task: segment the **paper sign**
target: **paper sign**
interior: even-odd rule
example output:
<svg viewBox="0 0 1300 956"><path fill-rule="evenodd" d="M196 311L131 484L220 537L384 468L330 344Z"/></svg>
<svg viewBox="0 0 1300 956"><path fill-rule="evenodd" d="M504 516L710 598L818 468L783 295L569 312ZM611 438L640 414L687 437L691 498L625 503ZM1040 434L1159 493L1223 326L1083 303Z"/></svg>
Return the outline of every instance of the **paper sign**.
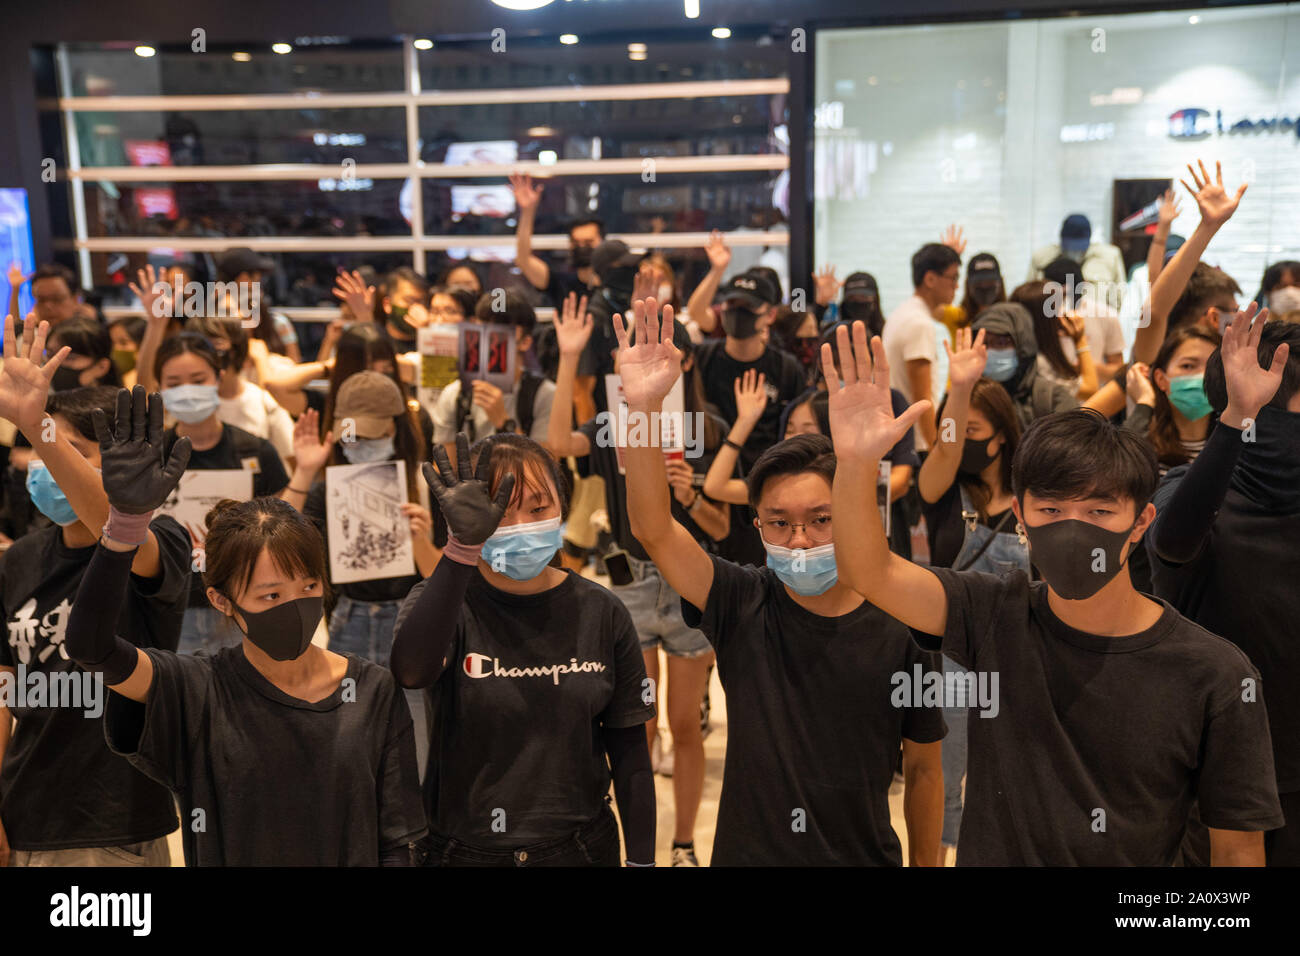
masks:
<svg viewBox="0 0 1300 956"><path fill-rule="evenodd" d="M407 501L406 484L401 461L382 462L331 466L326 469L326 511L331 580L335 584L409 576L415 573L412 539L408 517L402 514L401 505Z"/></svg>
<svg viewBox="0 0 1300 956"><path fill-rule="evenodd" d="M621 377L617 374L606 374L605 381L608 415L608 430L615 448L619 473L625 474L624 456L629 430L640 440L653 440L650 430L656 422L637 422L629 420L629 410L622 390ZM685 460L684 409L684 392L682 380L679 376L666 397L657 423L659 427L659 445L663 450L666 460Z"/></svg>
<svg viewBox="0 0 1300 956"><path fill-rule="evenodd" d="M440 392L458 379L458 369L460 339L459 324L432 324L419 329L417 339L419 358L419 371L417 385L419 403L432 415Z"/></svg>
<svg viewBox="0 0 1300 956"><path fill-rule="evenodd" d="M157 511L169 515L179 522L189 532L193 546L200 546L206 537L205 519L208 512L222 500L249 501L253 496L253 471L246 469L189 470L182 474L177 487Z"/></svg>
<svg viewBox="0 0 1300 956"><path fill-rule="evenodd" d="M515 386L516 334L514 326L506 324L467 322L458 325L460 335L458 372L462 383L483 380L508 393L513 391Z"/></svg>

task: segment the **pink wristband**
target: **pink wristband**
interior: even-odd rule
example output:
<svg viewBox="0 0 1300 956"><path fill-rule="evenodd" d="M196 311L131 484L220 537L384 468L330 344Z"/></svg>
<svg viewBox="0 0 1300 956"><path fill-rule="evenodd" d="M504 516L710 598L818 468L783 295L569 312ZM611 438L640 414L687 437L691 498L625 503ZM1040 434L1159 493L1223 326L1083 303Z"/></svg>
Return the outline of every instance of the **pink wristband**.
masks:
<svg viewBox="0 0 1300 956"><path fill-rule="evenodd" d="M138 546L146 542L149 523L153 517L152 512L141 514L129 514L121 512L110 505L109 517L102 531L102 535L122 544Z"/></svg>
<svg viewBox="0 0 1300 956"><path fill-rule="evenodd" d="M453 535L449 534L447 543L443 551L443 556L455 562L468 565L477 565L483 546L482 544L472 546L461 543Z"/></svg>

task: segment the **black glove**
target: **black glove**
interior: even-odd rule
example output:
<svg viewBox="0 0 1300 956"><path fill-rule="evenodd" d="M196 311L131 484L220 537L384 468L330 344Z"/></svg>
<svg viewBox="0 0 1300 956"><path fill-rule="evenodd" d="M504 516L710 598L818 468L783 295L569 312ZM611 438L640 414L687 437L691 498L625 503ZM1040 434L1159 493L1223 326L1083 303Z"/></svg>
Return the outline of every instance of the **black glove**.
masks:
<svg viewBox="0 0 1300 956"><path fill-rule="evenodd" d="M123 514L149 514L161 506L176 487L190 459L191 443L187 436L177 440L167 461L163 459L163 403L159 393L146 396L143 385L136 385L132 393L123 388L118 393L113 431L109 430L105 413L97 408L92 411L93 424L101 452L102 483L111 506Z"/></svg>
<svg viewBox="0 0 1300 956"><path fill-rule="evenodd" d="M513 474L505 475L501 480L494 500L489 497L490 449L480 455L475 475L470 472L468 439L464 432L457 434L457 469L459 477L455 476L445 450L439 444L433 447L433 456L438 465L437 471L427 462L422 465L423 474L445 518L450 531L460 543L471 546L481 545L494 533L509 503L515 482Z"/></svg>

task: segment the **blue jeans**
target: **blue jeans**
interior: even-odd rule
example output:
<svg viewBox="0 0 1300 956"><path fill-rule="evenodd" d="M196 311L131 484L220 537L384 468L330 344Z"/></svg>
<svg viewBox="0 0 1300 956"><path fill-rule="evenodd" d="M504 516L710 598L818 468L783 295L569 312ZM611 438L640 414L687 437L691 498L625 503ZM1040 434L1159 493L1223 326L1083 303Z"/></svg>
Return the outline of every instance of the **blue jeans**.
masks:
<svg viewBox="0 0 1300 956"><path fill-rule="evenodd" d="M232 619L211 607L192 607L185 610L177 653L192 654L200 650L211 656L224 648L239 645L243 639L242 633Z"/></svg>
<svg viewBox="0 0 1300 956"><path fill-rule="evenodd" d="M611 589L624 605L631 616L643 651L653 651L661 642L666 654L688 659L699 657L712 650L712 646L701 630L687 626L682 615L680 597L666 581L652 562L635 559L629 555L628 561L635 580L629 585L612 585Z"/></svg>
<svg viewBox="0 0 1300 956"><path fill-rule="evenodd" d="M385 668L389 666L397 614L402 601L362 602L340 596L328 623L329 650L341 654L347 653L368 660ZM424 778L429 748L429 743L424 690L404 690L414 726L417 765L421 782Z"/></svg>
<svg viewBox="0 0 1300 956"><path fill-rule="evenodd" d="M944 808L941 839L944 846L953 847L957 845L963 809L963 779L966 773L967 757L967 728L969 707L943 707L943 717L948 729L941 746L941 756L944 784ZM965 669L960 667L944 656L942 660L944 673L965 673Z"/></svg>

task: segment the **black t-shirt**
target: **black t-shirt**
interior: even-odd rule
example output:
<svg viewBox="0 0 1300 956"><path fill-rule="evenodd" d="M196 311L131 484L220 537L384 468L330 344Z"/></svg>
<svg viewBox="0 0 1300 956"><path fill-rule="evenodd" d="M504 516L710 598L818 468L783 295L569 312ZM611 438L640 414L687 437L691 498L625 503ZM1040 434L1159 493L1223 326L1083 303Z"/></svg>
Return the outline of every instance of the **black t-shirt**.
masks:
<svg viewBox="0 0 1300 956"><path fill-rule="evenodd" d="M345 583L333 586L338 593L354 601L365 602L398 601L403 599L420 579L417 575ZM326 515L326 482L322 479L313 483L305 501L302 513L313 522L325 540L328 554L328 523Z"/></svg>
<svg viewBox="0 0 1300 956"><path fill-rule="evenodd" d="M643 561L650 560L648 553L631 532L627 503L626 479L618 470L617 451L612 445L597 443L597 435L602 429L597 420L593 419L578 428L589 439L590 451L587 456L576 459L580 477L599 475L604 481L606 505L614 540L633 557ZM672 517L690 532L695 539L711 549L715 543L692 519L688 510L677 501L676 496L670 494ZM716 449L712 452L705 451L698 457L684 459L698 476L706 474L716 453ZM725 434L726 424L717 419L718 434ZM702 493L702 479L698 486Z"/></svg>
<svg viewBox="0 0 1300 956"><path fill-rule="evenodd" d="M999 677L998 713L987 719L972 713L968 723L968 765L958 865L1172 866L1195 800L1204 824L1213 828L1256 831L1278 828L1284 823L1274 783L1267 714L1259 694L1259 674L1239 648L1185 619L1166 603L1159 621L1146 631L1123 637L1098 636L1069 628L1049 610L1047 584L1030 581L1021 570L1000 575L935 568L950 606L943 638L912 632L923 648L938 649L963 668ZM1255 700L1242 700L1245 680L1252 680Z"/></svg>
<svg viewBox="0 0 1300 956"><path fill-rule="evenodd" d="M278 453L270 442L231 425L223 423L221 437L216 445L204 451L192 450L186 470L212 470L250 468L256 465L253 481L253 497L278 495L290 482ZM205 608L210 606L206 596L201 573L195 570L191 576L189 608ZM164 433L164 455L169 455L178 436L174 427Z"/></svg>
<svg viewBox="0 0 1300 956"><path fill-rule="evenodd" d="M655 716L637 635L627 610L613 592L570 572L562 584L535 595L514 595L495 588L476 572L467 590L445 671L429 689L430 747L424 790L431 832L474 846L503 849L559 838L590 822L601 810L612 779L600 729L636 727ZM413 588L396 621L399 630L428 579Z"/></svg>
<svg viewBox="0 0 1300 956"><path fill-rule="evenodd" d="M419 792L410 709L388 670L349 654L346 676L331 696L312 704L285 694L248 662L241 647L230 647L212 656L149 652L154 670L153 684L144 705L113 693L107 709L105 729L110 748L175 793L182 811L185 861L190 866L377 866L382 852L420 839L426 830Z"/></svg>
<svg viewBox="0 0 1300 956"><path fill-rule="evenodd" d="M1198 624L1236 643L1267 678L1271 691L1266 697L1279 793L1300 792L1300 642L1297 638L1297 622L1300 618L1300 547L1300 514L1282 515L1255 504L1234 489L1229 489L1197 557L1182 565L1168 564L1148 547L1154 591ZM1165 510L1189 466L1173 468L1157 490L1154 501L1158 514Z"/></svg>
<svg viewBox="0 0 1300 956"><path fill-rule="evenodd" d="M589 294L589 287L574 272L560 269L550 266L548 278L544 293L549 302L557 311L562 309L566 298L571 293L575 293L580 297Z"/></svg>
<svg viewBox="0 0 1300 956"><path fill-rule="evenodd" d="M765 375L769 400L762 415L739 455L747 473L762 452L783 438L779 426L784 406L805 391L803 372L798 360L789 354L769 346L758 359L752 362L739 362L725 352L725 340L712 340L696 348L696 361L703 379L707 399L729 424L735 422L738 413L733 382L751 368Z"/></svg>
<svg viewBox="0 0 1300 956"><path fill-rule="evenodd" d="M890 823L888 794L903 737L923 744L941 739L946 731L940 707L893 706L894 675L941 670L937 656L917 649L906 627L867 602L848 614L833 619L816 615L796 604L771 569L743 567L714 556L714 580L703 611L681 600L685 623L700 628L716 650L720 679L727 695L728 744L712 859L712 865L902 865L901 845Z"/></svg>
<svg viewBox="0 0 1300 956"><path fill-rule="evenodd" d="M67 657L62 645L70 609L95 547L66 548L60 527L51 527L20 538L0 559L0 614L7 627L6 641L0 642L0 665L22 669L17 674L68 675L78 681L85 707L9 706L17 721L0 772L0 816L14 849L30 851L131 844L156 839L176 829L177 822L171 794L109 751L103 736L104 706L112 695L96 676L92 690L89 675ZM142 647L176 648L187 598L191 559L189 537L175 520L161 515L149 524L157 540L162 571L156 579L143 579L133 575L116 631Z"/></svg>

